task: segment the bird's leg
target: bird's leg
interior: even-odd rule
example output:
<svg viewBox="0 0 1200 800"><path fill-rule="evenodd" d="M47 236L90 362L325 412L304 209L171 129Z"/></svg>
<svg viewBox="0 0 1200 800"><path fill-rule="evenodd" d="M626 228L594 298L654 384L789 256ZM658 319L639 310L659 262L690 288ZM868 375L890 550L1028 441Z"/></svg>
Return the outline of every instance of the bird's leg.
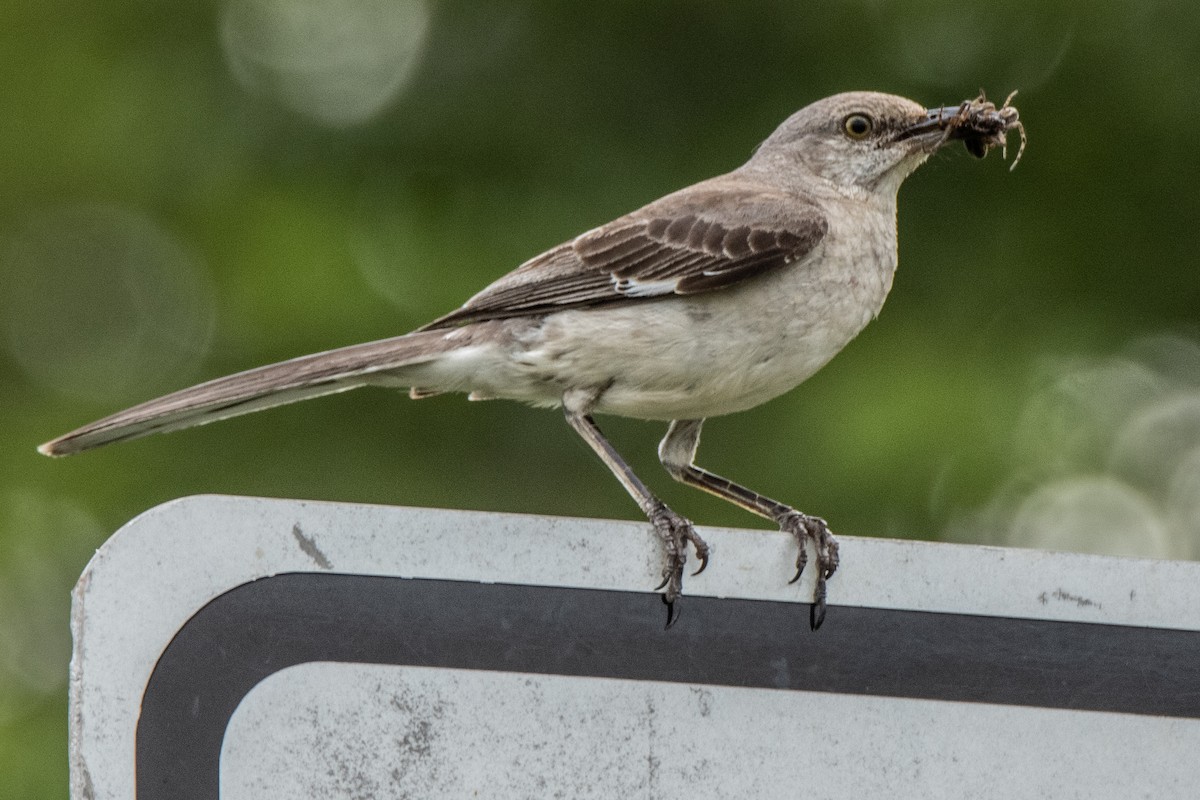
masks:
<svg viewBox="0 0 1200 800"><path fill-rule="evenodd" d="M564 408L567 421L571 426L597 454L644 512L663 542L666 553L666 563L663 570L663 580L655 590L662 589L664 602L667 606L667 628L677 619L675 604L681 594L683 571L687 556L687 543L692 543L701 566L694 574L702 572L708 564L709 547L696 532L691 522L678 514L653 495L604 436L590 415L572 406L565 396Z"/></svg>
<svg viewBox="0 0 1200 800"><path fill-rule="evenodd" d="M796 564L797 570L791 582L798 580L807 563L807 545L810 540L814 546L818 571L814 599L810 614L810 625L814 631L822 625L826 610L826 582L836 571L838 564L838 545L823 519L801 513L793 508L698 467L694 463L703 420L673 420L659 447L660 461L672 477L683 483L703 490L777 523L781 529L796 538L799 548Z"/></svg>

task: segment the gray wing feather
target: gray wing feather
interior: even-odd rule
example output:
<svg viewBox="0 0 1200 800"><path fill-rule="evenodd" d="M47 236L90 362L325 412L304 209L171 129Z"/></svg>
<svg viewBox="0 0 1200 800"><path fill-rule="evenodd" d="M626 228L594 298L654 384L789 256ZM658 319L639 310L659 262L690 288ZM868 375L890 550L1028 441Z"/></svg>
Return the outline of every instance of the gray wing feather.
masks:
<svg viewBox="0 0 1200 800"><path fill-rule="evenodd" d="M481 320L548 313L553 311L720 290L804 258L816 248L828 229L827 221L816 206L793 196L752 187L707 187L701 185L670 196L541 254L483 290L459 309L426 325L424 329L438 329Z"/></svg>

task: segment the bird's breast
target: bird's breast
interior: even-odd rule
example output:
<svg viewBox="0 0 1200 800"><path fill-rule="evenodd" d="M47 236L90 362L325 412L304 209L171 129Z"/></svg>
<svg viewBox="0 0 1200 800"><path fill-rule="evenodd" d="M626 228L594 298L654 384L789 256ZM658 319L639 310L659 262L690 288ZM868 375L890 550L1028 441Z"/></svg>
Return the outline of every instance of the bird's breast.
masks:
<svg viewBox="0 0 1200 800"><path fill-rule="evenodd" d="M567 390L590 389L599 393L595 411L646 419L702 418L745 410L780 395L807 379L837 354L878 313L889 290L896 261L894 217L877 213L853 226L832 219L829 233L809 258L720 290L689 296L675 296L553 313L501 348L480 350L486 364L475 364L467 388L486 396L506 397L541 404L555 404Z"/></svg>

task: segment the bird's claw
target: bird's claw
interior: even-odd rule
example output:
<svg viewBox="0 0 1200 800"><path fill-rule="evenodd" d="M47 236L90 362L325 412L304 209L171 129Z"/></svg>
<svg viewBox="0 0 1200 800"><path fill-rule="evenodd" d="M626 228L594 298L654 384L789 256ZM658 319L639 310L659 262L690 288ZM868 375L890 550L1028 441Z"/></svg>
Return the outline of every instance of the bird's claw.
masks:
<svg viewBox="0 0 1200 800"><path fill-rule="evenodd" d="M793 577L789 582L789 585L796 583L800 579L807 564L808 558L807 549L804 540L799 541L798 553L796 561L796 571Z"/></svg>
<svg viewBox="0 0 1200 800"><path fill-rule="evenodd" d="M664 630L670 629L678 618L678 614L676 612L676 605L674 601L668 601L663 594L663 602L666 606L667 612L667 619Z"/></svg>
<svg viewBox="0 0 1200 800"><path fill-rule="evenodd" d="M710 551L708 546L696 532L691 522L662 505L650 516L650 520L665 545L666 555L662 581L655 587L655 591L662 591L663 602L667 605L667 619L666 628L670 628L679 617L676 603L682 592L683 571L687 558L687 544L691 542L701 566L692 574L697 576L707 567Z"/></svg>
<svg viewBox="0 0 1200 800"><path fill-rule="evenodd" d="M799 549L796 562L797 570L790 583L795 583L801 576L808 562L807 544L812 541L816 555L817 573L813 601L810 611L810 628L816 631L823 623L826 613L827 581L836 571L839 563L838 544L830 532L826 520L791 510L778 519L781 529L791 534L796 538Z"/></svg>
<svg viewBox="0 0 1200 800"><path fill-rule="evenodd" d="M819 577L818 579L813 602L810 607L810 629L814 631L820 628L824 620L826 612L826 582L824 578Z"/></svg>

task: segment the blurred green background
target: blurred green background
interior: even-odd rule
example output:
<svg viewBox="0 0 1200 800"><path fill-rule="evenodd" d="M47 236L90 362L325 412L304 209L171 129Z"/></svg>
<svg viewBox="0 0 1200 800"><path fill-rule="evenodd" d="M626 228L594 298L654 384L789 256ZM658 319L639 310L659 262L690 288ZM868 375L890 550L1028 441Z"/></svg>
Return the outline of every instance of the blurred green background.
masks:
<svg viewBox="0 0 1200 800"><path fill-rule="evenodd" d="M34 453L36 444L96 417L193 382L295 355L401 333L434 317L540 250L690 182L736 167L785 116L810 101L841 90L876 88L937 105L1016 90L1030 146L1012 174L997 152L978 163L956 147L938 155L901 189L901 268L884 314L825 370L798 390L755 411L708 424L700 463L830 520L837 533L1060 547L1177 558L1200 557L1200 271L1200 79L1200 17L1193 2L1051 3L541 2L242 0L190 4L133 0L30 0L0 5L0 788L4 798L65 797L69 590L95 548L125 521L159 502L194 493L222 493L636 519L638 510L555 413L444 396L417 402L381 390L354 392L54 462ZM662 425L607 419L601 425L666 501L706 525L755 526L756 519L666 479L653 455Z"/></svg>

